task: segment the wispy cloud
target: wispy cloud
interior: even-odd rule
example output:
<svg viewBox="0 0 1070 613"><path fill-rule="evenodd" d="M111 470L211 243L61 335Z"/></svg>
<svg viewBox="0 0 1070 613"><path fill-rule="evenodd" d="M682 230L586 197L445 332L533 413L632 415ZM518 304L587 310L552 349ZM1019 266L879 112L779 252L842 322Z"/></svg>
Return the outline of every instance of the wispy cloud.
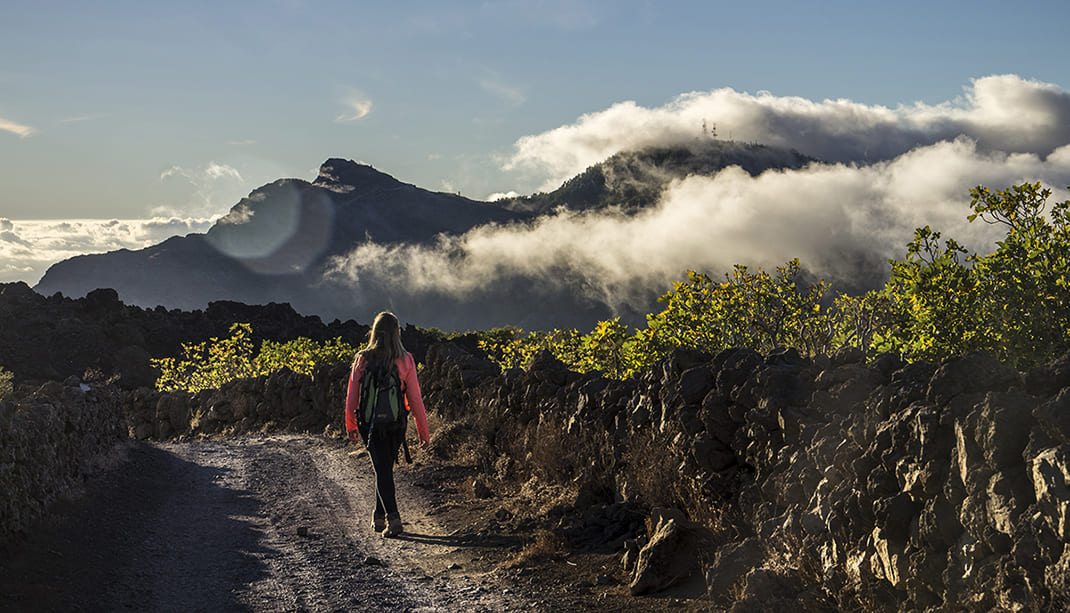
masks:
<svg viewBox="0 0 1070 613"><path fill-rule="evenodd" d="M373 106L372 100L357 92L355 92L342 102L346 109L334 119L341 123L357 121L364 118L371 113Z"/></svg>
<svg viewBox="0 0 1070 613"><path fill-rule="evenodd" d="M160 179L163 180L175 176L180 176L194 182L198 182L205 178L211 179L232 178L241 182L242 178L238 170L230 166L210 161L203 169L188 169L176 165L168 168L161 172Z"/></svg>
<svg viewBox="0 0 1070 613"><path fill-rule="evenodd" d="M246 139L244 140L234 140L225 142L227 145L236 146L249 146L257 143L258 141L250 139Z"/></svg>
<svg viewBox="0 0 1070 613"><path fill-rule="evenodd" d="M522 88L508 84L502 80L500 76L490 71L488 75L479 80L480 87L485 91L493 95L510 104L518 106L524 103L526 99Z"/></svg>
<svg viewBox="0 0 1070 613"><path fill-rule="evenodd" d="M236 202L241 192L246 190L245 180L237 169L228 165L211 161L203 166L190 168L176 165L163 170L159 177L161 181L181 180L185 182L190 190L188 200L168 205L158 205L152 208L152 215L162 217L183 217L189 215L200 217L217 216Z"/></svg>
<svg viewBox="0 0 1070 613"><path fill-rule="evenodd" d="M35 128L28 126L0 117L0 131L4 131L9 132L18 136L21 138L25 138L30 136L37 132Z"/></svg>
<svg viewBox="0 0 1070 613"><path fill-rule="evenodd" d="M91 121L104 118L110 115L106 113L97 113L95 114L89 114L69 117L58 120L60 124L78 123L87 121Z"/></svg>
<svg viewBox="0 0 1070 613"><path fill-rule="evenodd" d="M214 162L210 162L205 171L205 174L209 177L213 179L228 178L232 178L238 181L242 181L242 177L238 171L232 167Z"/></svg>

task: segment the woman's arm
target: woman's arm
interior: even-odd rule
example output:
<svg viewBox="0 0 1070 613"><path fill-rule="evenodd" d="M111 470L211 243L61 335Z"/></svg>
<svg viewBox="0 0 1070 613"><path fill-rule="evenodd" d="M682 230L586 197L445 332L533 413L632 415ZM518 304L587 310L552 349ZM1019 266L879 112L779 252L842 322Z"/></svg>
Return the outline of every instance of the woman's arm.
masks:
<svg viewBox="0 0 1070 613"><path fill-rule="evenodd" d="M345 410L345 418L346 428L349 439L355 441L359 439L359 431L356 411L359 410L360 382L364 370L365 364L363 357L358 355L354 361L349 380Z"/></svg>
<svg viewBox="0 0 1070 613"><path fill-rule="evenodd" d="M406 403L416 422L417 430L420 440L424 443L430 442L430 436L426 413L418 380L416 364L412 355L408 352L405 359L407 367L404 379L404 386Z"/></svg>

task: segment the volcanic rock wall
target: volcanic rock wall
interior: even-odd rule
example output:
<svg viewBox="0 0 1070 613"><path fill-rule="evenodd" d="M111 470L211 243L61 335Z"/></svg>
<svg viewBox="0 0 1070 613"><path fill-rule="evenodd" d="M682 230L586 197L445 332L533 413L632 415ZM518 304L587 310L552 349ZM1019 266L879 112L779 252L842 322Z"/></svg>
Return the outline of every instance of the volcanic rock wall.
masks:
<svg viewBox="0 0 1070 613"><path fill-rule="evenodd" d="M312 377L284 369L257 378L234 380L214 390L206 390L193 394L182 392L162 392L142 388L124 393L124 412L131 436L137 439L162 439L206 434L239 434L253 432L288 431L293 432L344 432L344 410L349 372L348 364L321 367Z"/></svg>
<svg viewBox="0 0 1070 613"><path fill-rule="evenodd" d="M84 477L92 473L108 460L126 438L126 427L122 418L120 393L112 387L85 389L75 379L65 383L49 382L28 397L19 401L0 402L0 537L2 543L27 526L44 512L48 505L78 486Z"/></svg>
<svg viewBox="0 0 1070 613"><path fill-rule="evenodd" d="M620 382L570 372L545 353L527 370L497 374L485 362L443 345L428 352L425 392L429 408L482 434L483 466L501 476L511 470L582 485L577 504L629 500L647 507L665 502L666 492L695 520L731 539L698 555L692 571L701 565L713 598L737 600L734 610L761 610L803 602L840 610L1063 610L1070 601L1070 356L1022 374L985 354L971 354L940 364L905 364L886 354L864 364L862 353L849 351L810 360L789 349L762 356L748 350L727 350L713 357L681 352L634 381ZM642 484L652 472L661 491Z"/></svg>

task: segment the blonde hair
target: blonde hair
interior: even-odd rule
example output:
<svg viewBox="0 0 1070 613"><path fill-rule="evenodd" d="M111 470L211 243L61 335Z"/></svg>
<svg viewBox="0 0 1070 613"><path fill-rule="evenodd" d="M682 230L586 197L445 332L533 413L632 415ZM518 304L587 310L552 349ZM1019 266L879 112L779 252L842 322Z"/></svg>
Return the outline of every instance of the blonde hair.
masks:
<svg viewBox="0 0 1070 613"><path fill-rule="evenodd" d="M368 359L389 364L395 360L404 356L406 351L401 340L399 321L394 314L384 311L377 315L368 334L367 343L364 349L358 355L363 355Z"/></svg>

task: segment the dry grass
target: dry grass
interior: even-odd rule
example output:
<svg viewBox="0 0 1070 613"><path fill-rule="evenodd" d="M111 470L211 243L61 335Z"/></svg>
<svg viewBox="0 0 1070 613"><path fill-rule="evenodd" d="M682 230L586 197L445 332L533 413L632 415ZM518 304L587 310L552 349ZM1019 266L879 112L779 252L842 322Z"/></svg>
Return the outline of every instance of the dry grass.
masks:
<svg viewBox="0 0 1070 613"><path fill-rule="evenodd" d="M665 443L650 436L644 436L637 433L629 442L629 447L625 455L625 479L628 486L628 499L638 499L642 504L652 507L668 507L685 508L683 498L677 490L676 484L680 481L678 461Z"/></svg>
<svg viewBox="0 0 1070 613"><path fill-rule="evenodd" d="M500 565L500 569L514 569L558 558L567 553L568 549L567 545L561 537L548 530L541 529L535 532L531 540L514 556L506 560Z"/></svg>

